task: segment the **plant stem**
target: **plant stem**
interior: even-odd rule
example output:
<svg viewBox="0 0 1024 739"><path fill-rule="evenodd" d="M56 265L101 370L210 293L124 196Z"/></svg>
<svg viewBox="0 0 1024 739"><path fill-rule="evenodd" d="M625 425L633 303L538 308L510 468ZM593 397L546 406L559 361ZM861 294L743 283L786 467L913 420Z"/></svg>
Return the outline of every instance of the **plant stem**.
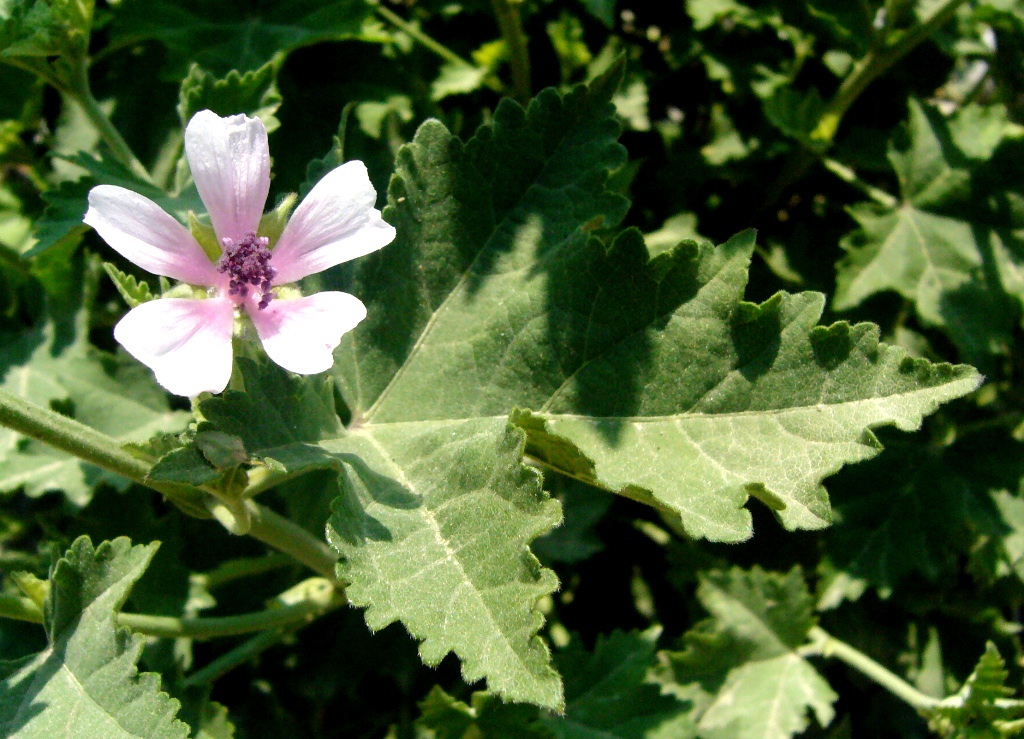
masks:
<svg viewBox="0 0 1024 739"><path fill-rule="evenodd" d="M247 661L258 655L281 640L287 632L284 628L262 632L215 659L204 667L190 675L182 681L181 686L185 688L210 683L216 680L242 663Z"/></svg>
<svg viewBox="0 0 1024 739"><path fill-rule="evenodd" d="M343 593L335 588L329 600L311 599L271 608L261 611L233 616L204 618L199 617L181 618L132 613L120 613L117 617L118 625L144 635L163 638L187 638L202 640L232 636L260 631L272 631L300 626L348 602ZM0 616L43 624L43 614L29 598L14 596L0 596Z"/></svg>
<svg viewBox="0 0 1024 739"><path fill-rule="evenodd" d="M116 159L144 181L152 185L153 181L149 172L136 157L127 143L102 109L92 93L88 77L88 67L83 59L76 66L70 88L63 92L79 104Z"/></svg>
<svg viewBox="0 0 1024 739"><path fill-rule="evenodd" d="M390 9L381 5L377 5L375 11L379 16L401 30L417 42L451 64L472 68L476 66L421 30L418 26L406 20ZM483 81L486 86L500 94L504 94L504 87L498 79L492 74L488 74Z"/></svg>
<svg viewBox="0 0 1024 739"><path fill-rule="evenodd" d="M797 152L789 159L776 179L768 188L764 202L760 209L762 213L772 207L789 187L801 179L818 157L822 156L830 147L846 112L873 81L883 74L953 17L956 11L967 0L946 0L945 4L931 15L925 22L914 26L903 34L894 44L886 45L884 33L880 35L879 45L867 52L855 65L853 70L844 80L839 89L826 105L810 135L811 143Z"/></svg>
<svg viewBox="0 0 1024 739"><path fill-rule="evenodd" d="M72 455L160 492L175 503L185 512L196 517L208 518L209 514L197 499L199 490L219 498L223 493L211 488L191 488L152 480L148 476L153 463L133 456L125 451L116 440L79 422L0 390L0 424L32 438L46 443ZM253 522L248 535L290 556L335 583L334 564L337 558L329 547L297 524L248 499L245 503Z"/></svg>
<svg viewBox="0 0 1024 739"><path fill-rule="evenodd" d="M381 5L377 5L374 12L401 30L413 39L446 61L455 64L473 66L472 64L448 48L425 33L414 24L409 22L393 11Z"/></svg>
<svg viewBox="0 0 1024 739"><path fill-rule="evenodd" d="M502 35L508 47L513 81L513 98L525 107L532 96L531 70L527 38L523 31L519 8L522 0L492 0L492 6Z"/></svg>
<svg viewBox="0 0 1024 739"><path fill-rule="evenodd" d="M931 15L925 22L915 25L903 34L896 43L871 49L855 66L853 70L846 78L821 115L811 138L830 144L843 117L849 108L871 83L953 17L956 11L966 0L948 0L945 4Z"/></svg>
<svg viewBox="0 0 1024 739"><path fill-rule="evenodd" d="M873 186L861 179L853 169L832 158L823 157L821 161L825 168L846 182L883 206L894 209L899 203L898 199L882 189Z"/></svg>
<svg viewBox="0 0 1024 739"><path fill-rule="evenodd" d="M251 557L228 560L221 563L212 570L202 573L196 573L189 577L191 581L209 590L213 590L227 583L243 578L258 575L288 566L293 562L290 558L280 553L276 552L257 557Z"/></svg>
<svg viewBox="0 0 1024 739"><path fill-rule="evenodd" d="M20 433L48 444L105 469L137 482L154 486L145 481L151 465L127 453L114 439L70 418L28 402L0 389L0 424ZM174 492L161 491L173 498Z"/></svg>
<svg viewBox="0 0 1024 739"><path fill-rule="evenodd" d="M338 583L335 571L337 556L327 544L316 539L299 525L267 508L246 500L246 505L250 506L251 524L249 535L266 544L288 555L334 583Z"/></svg>
<svg viewBox="0 0 1024 739"><path fill-rule="evenodd" d="M826 658L835 658L855 669L919 711L925 712L938 707L940 701L923 693L889 670L857 649L834 637L819 627L813 627L809 635L811 641L802 654L816 654Z"/></svg>

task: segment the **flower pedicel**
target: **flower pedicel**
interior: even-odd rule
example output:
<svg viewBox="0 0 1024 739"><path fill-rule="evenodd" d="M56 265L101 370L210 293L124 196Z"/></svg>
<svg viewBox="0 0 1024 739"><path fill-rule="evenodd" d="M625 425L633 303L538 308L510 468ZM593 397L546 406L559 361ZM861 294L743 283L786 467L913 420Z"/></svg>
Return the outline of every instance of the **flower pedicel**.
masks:
<svg viewBox="0 0 1024 739"><path fill-rule="evenodd" d="M296 208L273 248L258 231L270 185L270 156L266 130L261 120L240 115L222 118L207 110L195 114L185 130L185 151L199 195L206 206L223 255L213 263L191 232L149 198L121 187L100 184L89 192L89 208L84 218L115 251L147 271L207 289L192 298L166 298L146 302L132 309L115 327L114 335L127 351L154 371L158 383L174 394L192 396L204 391L219 393L227 386L232 370L232 338L237 310L249 316L268 356L285 369L302 374L322 373L333 365L333 353L342 335L356 326L367 314L362 302L350 294L330 291L292 299L275 294L275 288L379 249L394 240L396 229L382 220L365 166L359 160L345 163L324 176Z"/></svg>

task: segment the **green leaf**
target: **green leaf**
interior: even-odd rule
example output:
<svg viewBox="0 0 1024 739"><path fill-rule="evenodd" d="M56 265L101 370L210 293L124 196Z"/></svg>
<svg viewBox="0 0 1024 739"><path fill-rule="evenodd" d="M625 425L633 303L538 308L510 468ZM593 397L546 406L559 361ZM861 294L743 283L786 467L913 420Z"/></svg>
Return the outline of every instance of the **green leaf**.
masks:
<svg viewBox="0 0 1024 739"><path fill-rule="evenodd" d="M61 56L72 56L84 60L88 49L94 6L93 0L6 0L0 8L0 56L39 58L41 63L46 57Z"/></svg>
<svg viewBox="0 0 1024 739"><path fill-rule="evenodd" d="M1006 185L992 187L991 201L980 188L978 166L970 157L993 153L1010 130L997 124L1001 114L984 115L975 108L964 109L949 123L917 101L910 101L910 121L904 136L890 146L889 158L900 182L902 201L894 208L861 203L848 211L860 227L841 242L848 255L837 265L836 310L850 309L877 292L893 290L912 302L922 323L944 329L968 361L985 366L991 364L990 355L1007 351L1011 333L1019 319L1024 293L1024 244L1011 230L1016 224L1005 216Z"/></svg>
<svg viewBox="0 0 1024 739"><path fill-rule="evenodd" d="M399 235L387 249L304 281L304 289L345 289L367 302L369 317L338 347L333 375L352 421L343 432L332 415L305 406L329 407L330 389L312 380L274 379L272 369L239 360L241 389L199 404L200 415L216 430L238 437L253 462L294 472L323 466L339 470L342 489L328 532L342 558L339 573L373 629L400 619L421 642L421 656L432 665L454 650L469 681L486 678L489 690L503 697L558 708L563 698L540 637L536 601L555 587L555 577L540 567L527 545L559 520L558 506L543 495L535 472L520 465L524 439L535 459L577 478L680 515L687 532L732 542L750 536L749 494L762 499L788 527L822 528L831 518L821 480L846 463L874 456L880 447L870 428L891 423L910 431L941 402L968 392L980 381L974 370L911 359L900 349L879 344L873 325L817 327L823 296L779 294L759 306L742 301L754 239L748 232L717 248L688 242L651 260L639 233L629 229L607 246L590 232L614 227L625 214L626 201L607 187L609 173L624 163L611 99L621 77L622 66L564 95L544 90L525 111L507 99L465 145L432 120L399 152L385 215ZM174 474L220 474L192 447Z"/></svg>
<svg viewBox="0 0 1024 739"><path fill-rule="evenodd" d="M457 62L448 62L442 68L439 74L431 84L431 99L437 101L453 95L470 93L481 88L491 71L483 67L474 66L467 63Z"/></svg>
<svg viewBox="0 0 1024 739"><path fill-rule="evenodd" d="M142 303L155 299L148 284L145 280L139 281L133 276L123 272L110 262L104 262L103 267L118 291L130 308L134 308Z"/></svg>
<svg viewBox="0 0 1024 739"><path fill-rule="evenodd" d="M670 695L662 695L657 685L648 681L648 674L655 664L656 642L660 629L654 628L643 633L615 631L607 637L599 636L592 653L587 653L576 638L565 648L555 653L556 663L566 680L566 711L563 717L547 715L542 720L558 739L599 739L644 737L648 739L680 739L697 736L696 728L688 715L691 707Z"/></svg>
<svg viewBox="0 0 1024 739"><path fill-rule="evenodd" d="M160 691L159 675L138 672L136 666L144 645L143 639L117 627L114 621L133 584L142 576L158 545L134 546L124 537L94 547L86 536L76 540L51 572L51 592L46 602L45 623L49 646L40 653L12 663L0 663L0 730L13 739L68 737L183 739L188 736L188 726L174 718L179 703Z"/></svg>
<svg viewBox="0 0 1024 739"><path fill-rule="evenodd" d="M325 41L333 41L360 35L365 21L373 15L373 5L365 0L337 0L327 4L314 0L294 0L257 6L224 0L126 0L117 6L111 29L112 44L125 45L147 40L157 40L167 48L172 62L181 69L194 62L218 75L226 75L232 70L243 72L260 68L278 54L284 55L298 48Z"/></svg>
<svg viewBox="0 0 1024 739"><path fill-rule="evenodd" d="M262 120L268 132L276 130L280 124L275 114L282 101L277 85L279 62L274 59L259 68L242 73L232 70L222 79L193 63L181 85L177 109L183 128L200 110L209 109L221 117L242 113Z"/></svg>
<svg viewBox="0 0 1024 739"><path fill-rule="evenodd" d="M497 739L552 739L552 734L540 723L537 709L530 706L504 704L497 697L484 692L473 692L470 705L455 699L436 685L419 705L421 716L416 720L417 734L425 739L465 739L476 736Z"/></svg>
<svg viewBox="0 0 1024 739"><path fill-rule="evenodd" d="M154 382L149 370L124 355L112 356L91 347L80 334L70 337L57 325L49 321L38 329L5 336L0 343L0 387L16 396L45 407L54 407L84 423L123 442L144 441L155 434L182 429L187 421L187 413L169 410L166 393ZM37 496L49 491L61 491L73 503L80 506L88 502L94 485L101 481L125 489L128 481L42 443L25 438L12 431L0 428L0 493L23 488L29 496Z"/></svg>
<svg viewBox="0 0 1024 739"><path fill-rule="evenodd" d="M615 0L579 0L590 14L601 22L610 29L615 25Z"/></svg>
<svg viewBox="0 0 1024 739"><path fill-rule="evenodd" d="M597 488L564 477L555 477L546 481L549 491L555 494L562 506L564 520L558 528L533 542L532 549L543 561L575 563L585 560L605 548L594 527L599 523L614 501L614 496Z"/></svg>
<svg viewBox="0 0 1024 739"><path fill-rule="evenodd" d="M840 522L826 536L827 549L833 569L821 584L819 608L834 608L845 598L856 598L868 587L872 587L885 599L912 572L934 583L941 577L955 577L961 558L971 556L973 573L986 582L1020 569L1024 550L1017 542L1021 536L1021 499L1007 491L1016 491L1024 472L1024 446L1001 431L969 435L939 449L917 443L897 443L879 458L844 471L831 487Z"/></svg>
<svg viewBox="0 0 1024 739"><path fill-rule="evenodd" d="M826 727L835 715L832 706L837 697L828 684L798 652L815 623L812 600L798 567L786 574L768 573L756 567L749 571L712 572L702 578L696 596L713 617L700 623L685 635L686 651L666 654L668 667L662 676L663 685L681 699L692 701L699 734L702 739L786 739L808 728L810 709L821 726Z"/></svg>
<svg viewBox="0 0 1024 739"><path fill-rule="evenodd" d="M336 354L335 378L362 434L413 427L407 424L503 416L518 405L514 420L529 433L529 453L588 482L677 511L692 535L734 541L750 536L749 514L741 507L750 493L767 502L789 528L822 528L831 520L821 480L847 462L873 457L880 447L869 428L890 423L910 431L939 403L975 389L980 379L971 368L929 364L877 342L877 329L866 324L817 327L823 296L779 294L759 306L741 301L753 245L753 233L741 234L717 249L688 242L649 261L641 236L628 230L607 247L586 233L593 223L615 224L624 212L622 199L604 189L607 173L621 161L608 99L616 84L610 74L565 96L543 92L526 113L510 102L500 105L493 121L464 146L434 121L423 124L413 143L400 152L385 214L399 232L395 242L380 252L308 283L353 292L367 303L370 317L344 339Z"/></svg>
<svg viewBox="0 0 1024 739"><path fill-rule="evenodd" d="M951 739L998 739L1019 734L1019 719L1024 716L1024 701L1005 699L1014 692L1005 685L1009 674L1005 668L1005 664L994 644L987 642L986 648L975 669L957 694L926 714L931 730ZM1008 726L1012 721L1017 730L1010 730Z"/></svg>
<svg viewBox="0 0 1024 739"><path fill-rule="evenodd" d="M537 633L543 621L534 604L558 586L553 572L543 569L527 548L530 541L559 522L559 506L541 491L538 473L521 466L523 433L502 418L420 424L417 428L345 434L334 411L331 379L293 377L271 364L238 359L238 366L246 393L228 389L221 397L201 401L200 412L212 427L241 440L253 463L271 463L290 472L328 466L339 470L342 492L328 525L328 540L343 555L338 576L350 584L346 591L350 603L366 608L366 622L376 631L399 619L420 643L422 660L435 665L451 650L463 661L463 674L468 682L486 678L490 690L506 698L560 709L562 700L560 679L549 665L549 653ZM220 475L191 445L162 458L150 475L155 479L204 483Z"/></svg>
<svg viewBox="0 0 1024 739"><path fill-rule="evenodd" d="M88 194L92 187L101 184L117 185L141 194L151 199L187 226L189 211L206 212L193 185L177 196L172 196L151 184L141 180L122 165L114 160L101 160L84 153L71 157L70 162L86 170L87 174L77 181L63 183L42 195L48 205L42 217L37 221L34 235L37 241L26 253L27 257L35 256L55 247L69 239L77 239L89 229L82 221L88 206Z"/></svg>

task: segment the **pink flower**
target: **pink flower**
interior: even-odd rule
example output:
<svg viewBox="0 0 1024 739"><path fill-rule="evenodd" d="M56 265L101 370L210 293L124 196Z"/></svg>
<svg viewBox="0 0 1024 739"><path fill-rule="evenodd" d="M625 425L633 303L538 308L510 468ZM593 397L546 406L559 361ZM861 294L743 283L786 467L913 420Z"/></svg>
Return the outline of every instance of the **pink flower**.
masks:
<svg viewBox="0 0 1024 739"><path fill-rule="evenodd" d="M223 254L217 263L212 262L188 229L148 198L119 186L103 185L91 189L85 221L118 253L149 272L207 288L205 298L165 298L144 303L131 310L115 327L114 336L130 354L154 370L157 381L172 393L191 397L203 391L219 393L226 387L232 371L232 338L237 310L249 316L268 356L283 368L303 375L330 369L341 336L355 327L367 314L360 300L344 292L325 292L289 300L274 296L273 288L380 249L395 238L395 229L382 220L365 166L359 160L345 163L324 176L297 207L271 251L268 240L257 233L269 189L270 160L266 129L260 120L239 115L222 118L207 110L193 116L185 131L185 151L199 195L206 206Z"/></svg>

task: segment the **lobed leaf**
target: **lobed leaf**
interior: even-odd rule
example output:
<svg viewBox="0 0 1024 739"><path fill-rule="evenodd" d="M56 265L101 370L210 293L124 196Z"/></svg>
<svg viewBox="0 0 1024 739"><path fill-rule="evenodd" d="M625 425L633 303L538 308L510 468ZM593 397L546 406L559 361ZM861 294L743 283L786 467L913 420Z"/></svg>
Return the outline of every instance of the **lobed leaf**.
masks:
<svg viewBox="0 0 1024 739"><path fill-rule="evenodd" d="M812 600L798 567L784 575L766 572L756 567L748 572L735 568L727 572L712 572L702 578L696 596L713 617L695 626L685 637L686 651L665 654L666 666L661 683L676 696L694 703L698 735L703 739L787 739L807 728L809 709L822 727L827 727L834 715L832 705L837 697L828 684L798 652L815 623Z"/></svg>
<svg viewBox="0 0 1024 739"><path fill-rule="evenodd" d="M160 677L153 673L138 673L136 666L143 648L143 639L117 627L115 619L132 586L140 578L155 553L157 544L132 546L126 537L103 543L95 548L87 536L76 540L50 573L51 589L45 605L45 624L49 646L39 653L15 662L0 663L0 730L10 739L91 739L128 739L183 739L189 735L188 726L174 718L180 704L160 691Z"/></svg>
<svg viewBox="0 0 1024 739"><path fill-rule="evenodd" d="M1024 299L1024 245L1012 230L1018 225L1009 214L1007 183L986 182L984 163L1005 139L1016 135L1000 113L975 107L963 108L951 122L912 99L907 129L891 143L888 156L900 182L901 202L892 207L861 203L848 210L860 228L845 238L841 246L849 253L837 266L836 310L850 309L879 291L896 291L912 302L922 323L944 329L967 360L980 365L990 364L990 355L1006 351Z"/></svg>

